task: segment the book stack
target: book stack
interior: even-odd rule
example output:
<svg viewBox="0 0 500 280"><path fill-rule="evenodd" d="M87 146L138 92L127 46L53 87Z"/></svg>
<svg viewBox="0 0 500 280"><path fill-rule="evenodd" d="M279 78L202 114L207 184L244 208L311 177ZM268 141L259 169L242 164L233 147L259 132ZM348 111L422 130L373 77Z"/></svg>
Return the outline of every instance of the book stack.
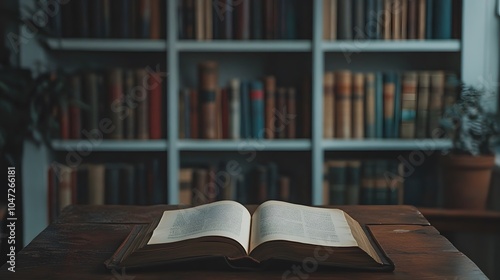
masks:
<svg viewBox="0 0 500 280"><path fill-rule="evenodd" d="M167 197L163 174L164 173L159 160L155 159L149 162L145 162L131 164L127 163L113 163L83 164L74 168L61 164L52 164L48 171L48 194L49 220L53 221L64 207L77 204L100 205L107 204L146 205L167 203Z"/></svg>
<svg viewBox="0 0 500 280"><path fill-rule="evenodd" d="M181 90L179 101L179 138L184 139L284 139L292 139L300 137L310 137L310 123L311 91L309 82L305 82L299 95L295 87L279 87L274 76L267 76L262 80L257 80L246 82L239 79L231 79L227 87L219 88L217 80L217 63L210 61L199 64L199 84L197 89L187 88Z"/></svg>
<svg viewBox="0 0 500 280"><path fill-rule="evenodd" d="M403 196L404 182L403 178L400 174L401 164L394 160L367 160L363 161L355 160L331 160L325 162L324 167L323 196L324 200L323 205L356 205L360 204L369 205L403 204Z"/></svg>
<svg viewBox="0 0 500 280"><path fill-rule="evenodd" d="M40 1L42 5L46 5L46 11L57 11L50 15L50 31L55 37L70 38L129 38L158 39L165 38L165 30L164 32L165 21L166 1L154 0L122 0L118 1L106 0L79 0L77 1Z"/></svg>
<svg viewBox="0 0 500 280"><path fill-rule="evenodd" d="M326 72L324 76L324 120L323 127L325 139L335 138L340 139L387 138L413 139L418 138L440 138L444 134L440 129L439 122L443 112L454 105L459 93L459 81L455 74L442 71L429 71L407 72L400 73L390 72L353 73L349 71L338 71L336 72Z"/></svg>
<svg viewBox="0 0 500 280"><path fill-rule="evenodd" d="M423 40L460 38L460 12L461 8L460 1L444 0L323 0L323 40L410 40L414 39Z"/></svg>
<svg viewBox="0 0 500 280"><path fill-rule="evenodd" d="M101 136L100 138L120 140L125 139L162 139L164 130L162 124L165 117L163 106L163 80L159 73L149 71L143 68L139 69L129 69L115 68L106 72L98 71L87 71L73 75L69 79L69 95L62 99L58 112L60 123L60 139L83 139Z"/></svg>
<svg viewBox="0 0 500 280"><path fill-rule="evenodd" d="M260 164L256 166L248 172L229 172L231 163L222 162L217 166L189 167L181 168L179 173L180 191L180 195L179 200L181 204L190 205L198 205L212 202L220 200L234 200L244 204L253 203L261 203L270 199L275 199L285 201L289 201L293 199L291 192L291 186L292 182L290 176L285 175L280 172L276 163L272 162L265 164Z"/></svg>
<svg viewBox="0 0 500 280"><path fill-rule="evenodd" d="M272 0L268 1L262 0L179 0L178 5L178 14L179 38L189 40L209 40L218 39L235 40L292 39L310 39L312 26L312 2L305 0Z"/></svg>

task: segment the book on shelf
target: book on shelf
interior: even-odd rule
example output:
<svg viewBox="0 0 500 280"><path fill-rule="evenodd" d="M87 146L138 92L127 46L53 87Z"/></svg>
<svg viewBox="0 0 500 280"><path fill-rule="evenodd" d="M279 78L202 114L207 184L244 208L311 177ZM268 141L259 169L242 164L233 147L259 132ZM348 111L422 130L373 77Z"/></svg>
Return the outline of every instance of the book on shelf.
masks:
<svg viewBox="0 0 500 280"><path fill-rule="evenodd" d="M120 1L102 0L83 0L79 1L60 2L41 1L42 5L58 5L52 9L61 10L49 18L49 31L52 36L56 38L111 38L124 39L128 38L147 39L159 39L165 37L164 22L165 14L165 1L155 0L124 0Z"/></svg>
<svg viewBox="0 0 500 280"><path fill-rule="evenodd" d="M135 226L114 255L105 262L108 269L127 267L136 267L171 263L188 262L192 260L222 258L233 268L250 269L258 269L276 260L282 261L299 262L311 254L311 250L321 245L324 250L335 251L317 265L376 271L394 271L394 265L374 239L367 227L362 225L342 210L311 207L277 201L268 201L262 204L252 213L240 203L229 201L221 201L214 203L186 209L166 211L150 224ZM200 223L205 225L200 228Z"/></svg>
<svg viewBox="0 0 500 280"><path fill-rule="evenodd" d="M440 127L439 121L443 113L454 105L459 93L459 81L456 74L442 71L373 72L359 73L344 70L335 72L329 71L325 72L323 84L323 138L328 139L365 139L382 138L399 139L432 138L441 137L435 130Z"/></svg>
<svg viewBox="0 0 500 280"><path fill-rule="evenodd" d="M410 40L455 39L460 37L460 16L461 8L460 1L443 0L331 0L324 0L322 8L323 20L323 40Z"/></svg>
<svg viewBox="0 0 500 280"><path fill-rule="evenodd" d="M185 40L264 40L276 39L281 40L306 39L311 38L312 18L312 5L310 1L300 0L283 1L245 0L179 0L179 22L183 23L178 30L179 38Z"/></svg>

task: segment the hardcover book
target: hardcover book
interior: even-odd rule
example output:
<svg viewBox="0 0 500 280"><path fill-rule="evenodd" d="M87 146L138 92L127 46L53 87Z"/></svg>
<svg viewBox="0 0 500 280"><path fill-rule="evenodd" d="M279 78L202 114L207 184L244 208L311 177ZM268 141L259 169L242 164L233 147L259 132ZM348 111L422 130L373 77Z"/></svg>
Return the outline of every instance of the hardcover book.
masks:
<svg viewBox="0 0 500 280"><path fill-rule="evenodd" d="M317 208L276 201L268 201L259 206L252 215L243 205L232 201L222 201L192 208L168 211L149 225L136 225L129 235L111 258L105 262L108 269L115 269L121 267L135 267L183 262L198 259L224 258L232 268L257 269L275 260L281 261L302 262L304 258L311 255L311 251L320 246L326 250L336 252L319 262L320 265L377 271L392 271L395 267L377 244L367 227L363 226L342 210Z"/></svg>

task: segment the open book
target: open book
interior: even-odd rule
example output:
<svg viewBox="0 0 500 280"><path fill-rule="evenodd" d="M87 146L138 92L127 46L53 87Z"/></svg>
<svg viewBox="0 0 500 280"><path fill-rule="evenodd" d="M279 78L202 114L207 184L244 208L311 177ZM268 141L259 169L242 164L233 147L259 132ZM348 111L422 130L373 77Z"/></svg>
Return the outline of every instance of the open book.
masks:
<svg viewBox="0 0 500 280"><path fill-rule="evenodd" d="M106 262L107 268L144 266L195 259L202 257L225 257L228 262L246 259L258 265L270 260L301 262L308 257L315 258L319 265L376 270L394 270L393 265L359 223L341 210L311 207L276 201L268 201L260 205L252 215L243 205L232 201L220 201L213 203L186 209L165 211L160 219L148 226L136 227L113 256Z"/></svg>

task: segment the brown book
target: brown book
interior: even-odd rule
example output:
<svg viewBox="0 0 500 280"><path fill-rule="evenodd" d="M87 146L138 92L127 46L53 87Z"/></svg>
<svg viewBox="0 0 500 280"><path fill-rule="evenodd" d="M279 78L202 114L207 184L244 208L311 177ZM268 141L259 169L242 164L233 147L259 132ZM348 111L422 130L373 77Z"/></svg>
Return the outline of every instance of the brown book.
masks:
<svg viewBox="0 0 500 280"><path fill-rule="evenodd" d="M401 20L401 13L402 15L401 8L401 0L391 0L392 2L391 8L392 18L391 24L392 30L392 39L396 40L400 40L401 38L401 25L402 27Z"/></svg>
<svg viewBox="0 0 500 280"><path fill-rule="evenodd" d="M439 120L441 119L443 102L444 86L444 82L445 76L444 72L440 71L431 72L430 77L431 84L430 85L429 111L428 128L428 136L432 138L438 138L441 134L438 129L439 129Z"/></svg>
<svg viewBox="0 0 500 280"><path fill-rule="evenodd" d="M286 89L281 87L277 89L277 92L276 105L278 111L281 116L286 116L288 115L286 100ZM286 137L286 128L287 120L282 117L278 117L277 119L276 117L276 125L275 123L276 131L276 138L281 139L287 138Z"/></svg>
<svg viewBox="0 0 500 280"><path fill-rule="evenodd" d="M328 162L324 162L323 167L323 178L322 191L323 201L322 205L330 205L330 191L328 178L329 166Z"/></svg>
<svg viewBox="0 0 500 280"><path fill-rule="evenodd" d="M215 202L218 194L220 190L219 191L219 186L220 186L218 182L216 182L216 173L217 171L215 166L211 165L208 168L207 172L207 176L205 185L206 195L207 201L208 203Z"/></svg>
<svg viewBox="0 0 500 280"><path fill-rule="evenodd" d="M126 109L126 114L124 120L124 139L134 139L136 135L135 132L135 109L136 105L134 101L135 95L134 87L136 86L134 74L133 70L125 70L124 88L125 100L128 101L123 104Z"/></svg>
<svg viewBox="0 0 500 280"><path fill-rule="evenodd" d="M73 190L72 185L72 179L73 169L67 166L61 165L60 167L58 176L59 180L58 192L59 211L61 211L67 206L72 205Z"/></svg>
<svg viewBox="0 0 500 280"><path fill-rule="evenodd" d="M185 104L186 99L183 97L187 94L189 94L190 90L186 88L180 90L179 98L178 115L179 120L178 131L178 135L179 139L185 139L189 137L187 137L186 128L186 121L188 121L185 117L186 113L186 109L189 104Z"/></svg>
<svg viewBox="0 0 500 280"><path fill-rule="evenodd" d="M217 108L216 102L217 94L217 63L212 61L205 61L207 62L200 63L198 67L199 75L199 98L201 110L200 122L201 128L201 136L205 139L218 139L218 121L216 108Z"/></svg>
<svg viewBox="0 0 500 280"><path fill-rule="evenodd" d="M195 0L182 0L183 10L182 12L184 32L183 37L179 39L194 39L195 37L195 7L194 9L195 3L194 5Z"/></svg>
<svg viewBox="0 0 500 280"><path fill-rule="evenodd" d="M80 105L78 104L82 102L82 78L78 75L74 75L71 79L71 90L69 104L69 111L70 127L69 125L70 131L70 139L81 139L82 121L82 116Z"/></svg>
<svg viewBox="0 0 500 280"><path fill-rule="evenodd" d="M88 165L88 169L89 195L89 205L103 205L105 200L105 166L102 164L92 164Z"/></svg>
<svg viewBox="0 0 500 280"><path fill-rule="evenodd" d="M222 114L223 114L222 109L222 93L220 88L216 88L216 98L215 102L216 122L216 138L218 139L222 139Z"/></svg>
<svg viewBox="0 0 500 280"><path fill-rule="evenodd" d="M121 114L121 109L123 105L123 69L116 68L111 70L109 74L109 100L110 108L109 110L111 118L112 123L115 128L112 132L108 134L110 139L123 139L123 120Z"/></svg>
<svg viewBox="0 0 500 280"><path fill-rule="evenodd" d="M418 17L418 8L419 3L417 2L420 0L407 0L409 1L408 6L408 39L417 39L418 37L418 24L419 26Z"/></svg>
<svg viewBox="0 0 500 280"><path fill-rule="evenodd" d="M332 40L330 33L330 29L332 28L331 21L332 14L331 13L331 4L332 4L330 0L324 0L322 1L323 5L323 11L322 9L323 15L323 40Z"/></svg>
<svg viewBox="0 0 500 280"><path fill-rule="evenodd" d="M264 1L264 9L265 21L264 25L265 39L274 39L275 35L274 29L275 25L275 21L274 16L275 16L274 9L274 0L267 0L269 1Z"/></svg>
<svg viewBox="0 0 500 280"><path fill-rule="evenodd" d="M426 0L415 0L418 1L418 5L417 10L418 8L417 15L418 16L417 23L417 39L424 40L426 37L426 8Z"/></svg>
<svg viewBox="0 0 500 280"><path fill-rule="evenodd" d="M364 124L365 128L365 138L375 138L376 134L376 119L375 86L375 73L367 73L365 76L365 107L364 112L365 120Z"/></svg>
<svg viewBox="0 0 500 280"><path fill-rule="evenodd" d="M195 16L195 39L198 40L205 40L205 26L204 28L205 20L205 6L206 0L194 0L195 6L194 4Z"/></svg>
<svg viewBox="0 0 500 280"><path fill-rule="evenodd" d="M162 26L161 19L162 9L161 5L160 0L150 0L151 4L151 16L150 35L151 39L152 39L156 40L161 38L161 24Z"/></svg>
<svg viewBox="0 0 500 280"><path fill-rule="evenodd" d="M329 40L336 40L337 38L337 32L338 14L337 16L338 11L338 7L337 0L328 0L330 1L329 12L330 13L329 22L330 27L329 34Z"/></svg>
<svg viewBox="0 0 500 280"><path fill-rule="evenodd" d="M360 73L353 74L352 101L352 137L358 139L364 138L364 131L365 127L364 120L364 97L365 93L364 86L364 74Z"/></svg>
<svg viewBox="0 0 500 280"><path fill-rule="evenodd" d="M137 100L137 107L136 111L137 115L136 131L137 135L137 139L149 139L149 95L147 90L145 86L139 85L135 93ZM148 81L148 72L144 69L137 69L136 72L136 77L137 81Z"/></svg>
<svg viewBox="0 0 500 280"><path fill-rule="evenodd" d="M408 1L413 1L411 0L400 0L401 6L400 5L401 17L401 39L406 40L404 39L409 39L408 36L408 26L409 10L408 5L409 5Z"/></svg>
<svg viewBox="0 0 500 280"><path fill-rule="evenodd" d="M287 176L281 176L279 179L279 196L281 201L290 201L290 178Z"/></svg>
<svg viewBox="0 0 500 280"><path fill-rule="evenodd" d="M229 134L229 104L228 89L226 88L222 88L224 89L220 89L221 103L221 133L222 134L221 138L224 139L230 139Z"/></svg>
<svg viewBox="0 0 500 280"><path fill-rule="evenodd" d="M191 208L165 211L150 224L136 226L111 258L105 262L108 269L115 269L165 263L178 263L182 261L199 260L204 257L208 259L217 256L229 263L232 267L255 268L271 259L293 262L300 262L311 256L311 252L318 248L323 248L321 260L316 258L317 265L324 266L355 268L376 271L393 271L394 267L367 229L342 210L307 206L272 200L259 205L253 215L242 205L233 201L222 201ZM264 227L264 222L267 229L266 233L257 229ZM306 216L306 222L296 218Z"/></svg>
<svg viewBox="0 0 500 280"><path fill-rule="evenodd" d="M207 193L207 178L208 180L207 170L202 168L198 168L200 169L195 169L193 172L193 189L192 187L193 194L192 201L192 205L200 205L205 204L208 202Z"/></svg>
<svg viewBox="0 0 500 280"><path fill-rule="evenodd" d="M276 91L276 81L274 76L268 76L264 78L265 104L265 138L269 139L273 139L275 130L275 121L276 107L275 103Z"/></svg>
<svg viewBox="0 0 500 280"><path fill-rule="evenodd" d="M204 8L204 28L205 40L212 40L213 38L213 9L212 0L203 0L205 1Z"/></svg>
<svg viewBox="0 0 500 280"><path fill-rule="evenodd" d="M149 88L148 93L149 104L148 108L149 114L149 139L162 139L163 123L164 116L163 111L163 95L162 78L158 72L153 72L149 74L148 81Z"/></svg>
<svg viewBox="0 0 500 280"><path fill-rule="evenodd" d="M383 11L383 39L386 40L390 40L392 37L391 31L392 11L392 0L384 0Z"/></svg>
<svg viewBox="0 0 500 280"><path fill-rule="evenodd" d="M334 91L335 77L333 72L327 72L324 74L323 87L323 112L324 116L323 127L323 138L328 139L333 138L335 135L335 98Z"/></svg>
<svg viewBox="0 0 500 280"><path fill-rule="evenodd" d="M416 132L415 133L416 138L425 138L427 135L428 110L429 109L430 77L429 72L420 72L418 76L417 104Z"/></svg>
<svg viewBox="0 0 500 280"><path fill-rule="evenodd" d="M287 114L290 118L287 118L287 138L290 139L295 139L296 137L296 130L297 124L296 126L297 117L296 119L297 114L296 105L296 89L292 87L288 89L287 94Z"/></svg>
<svg viewBox="0 0 500 280"><path fill-rule="evenodd" d="M199 137L199 118L198 114L199 110L198 92L196 89L192 89L190 95L190 102L189 106L190 118L190 135L192 139L198 139Z"/></svg>
<svg viewBox="0 0 500 280"><path fill-rule="evenodd" d="M311 95L312 97L311 82L310 77L308 77L304 80L301 94L302 106L301 117L302 137L307 139L311 137Z"/></svg>
<svg viewBox="0 0 500 280"><path fill-rule="evenodd" d="M351 116L352 109L351 105L352 89L352 75L350 71L340 71L336 73L335 82L336 82L335 101L335 113L336 126L335 137L341 139L347 139L351 138L352 134L351 128L352 126L352 114Z"/></svg>
<svg viewBox="0 0 500 280"><path fill-rule="evenodd" d="M403 75L402 88L401 118L400 137L404 139L411 139L415 138L416 122L417 98L417 73L413 72L408 72Z"/></svg>

